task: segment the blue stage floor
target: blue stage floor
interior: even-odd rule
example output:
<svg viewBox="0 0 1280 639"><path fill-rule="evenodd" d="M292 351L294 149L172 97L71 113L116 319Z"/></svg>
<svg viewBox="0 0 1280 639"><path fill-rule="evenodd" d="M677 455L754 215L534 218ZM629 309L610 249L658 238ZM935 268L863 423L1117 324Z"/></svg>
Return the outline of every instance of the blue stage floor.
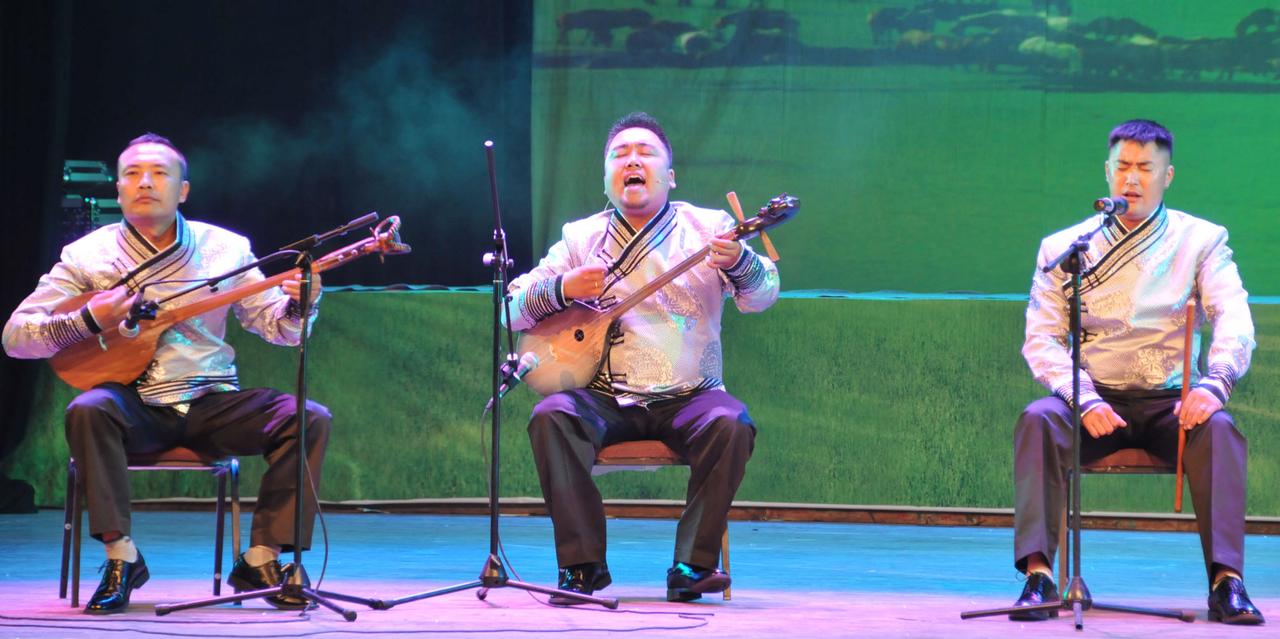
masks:
<svg viewBox="0 0 1280 639"><path fill-rule="evenodd" d="M58 637L134 631L169 636L331 636L423 633L432 636L571 634L575 636L642 636L753 637L858 636L983 637L1035 629L1047 636L1077 636L1068 618L1037 624L1016 624L1000 618L960 621L960 611L1011 604L1022 584L1011 566L1012 531L1004 529L777 522L731 522L732 602L710 595L703 604L668 604L663 598L675 524L668 520L610 520L610 565L615 584L600 594L622 598L621 615L597 610L547 608L516 589L497 589L482 603L467 591L378 611L352 605L360 617L352 624L323 609L303 617L274 611L253 600L242 609L219 607L154 616L152 605L208 596L212 572L212 514L197 512L136 512L134 536L147 559L153 579L135 594L129 613L104 619L82 616L56 597L62 513L45 510L37 515L0 515L0 541L5 558L0 567L0 596L9 604L0 614L0 637ZM1199 614L1194 624L1096 611L1087 615L1085 631L1111 636L1203 637L1208 636L1280 636L1280 538L1252 535L1247 542L1247 584L1256 604L1274 621L1263 628L1230 628L1205 621L1205 585L1198 539L1193 534L1086 531L1084 575L1097 601L1184 608ZM359 596L389 599L476 579L489 550L487 517L372 514L329 514L329 563L323 589ZM544 517L503 517L502 530L511 578L554 587L555 569L550 522ZM86 539L81 601L92 594L102 553L97 542ZM317 547L304 558L313 581L319 577L324 555L317 534Z"/></svg>

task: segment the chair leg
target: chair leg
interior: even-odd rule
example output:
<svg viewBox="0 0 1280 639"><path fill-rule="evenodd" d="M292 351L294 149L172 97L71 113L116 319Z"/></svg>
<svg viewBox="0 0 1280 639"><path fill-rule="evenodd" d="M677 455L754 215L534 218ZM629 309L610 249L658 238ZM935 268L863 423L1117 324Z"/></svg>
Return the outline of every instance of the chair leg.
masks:
<svg viewBox="0 0 1280 639"><path fill-rule="evenodd" d="M227 476L227 468L219 467L214 473L217 480L217 499L215 507L216 522L215 527L215 549L213 583L213 593L215 597L220 595L220 589L222 578L222 569L225 521L225 507Z"/></svg>
<svg viewBox="0 0 1280 639"><path fill-rule="evenodd" d="M239 459L233 457L230 461L229 470L230 478L233 554L233 561L241 556L241 518L239 484ZM242 606L242 601L235 601L234 606Z"/></svg>
<svg viewBox="0 0 1280 639"><path fill-rule="evenodd" d="M82 527L83 509L78 491L76 491L72 499L73 519L73 529L71 546L71 556L72 560L71 571L71 596L70 607L79 608L79 587L81 568Z"/></svg>
<svg viewBox="0 0 1280 639"><path fill-rule="evenodd" d="M721 562L724 572L731 574L730 569L728 524L726 521L726 526L722 536ZM730 586L723 591L722 596L724 601L729 601L732 597L731 593L732 587Z"/></svg>
<svg viewBox="0 0 1280 639"><path fill-rule="evenodd" d="M1070 518L1070 509L1072 501L1072 473L1067 472L1066 496L1059 530L1058 551L1058 582L1061 588L1071 580L1071 569L1068 550L1076 551L1068 547L1068 541Z"/></svg>
<svg viewBox="0 0 1280 639"><path fill-rule="evenodd" d="M232 458L230 468L231 507L232 519L232 536L234 557L238 558L242 551L241 526L241 509L239 487L239 459Z"/></svg>
<svg viewBox="0 0 1280 639"><path fill-rule="evenodd" d="M1067 553L1069 514L1069 508L1062 511L1058 548L1058 578L1060 585L1065 583L1070 577Z"/></svg>
<svg viewBox="0 0 1280 639"><path fill-rule="evenodd" d="M66 488L64 499L64 515L61 558L60 565L59 599L67 598L68 580L68 575L72 529L72 519L74 511L73 502L75 498L76 474L76 464L74 459L70 458L68 462Z"/></svg>

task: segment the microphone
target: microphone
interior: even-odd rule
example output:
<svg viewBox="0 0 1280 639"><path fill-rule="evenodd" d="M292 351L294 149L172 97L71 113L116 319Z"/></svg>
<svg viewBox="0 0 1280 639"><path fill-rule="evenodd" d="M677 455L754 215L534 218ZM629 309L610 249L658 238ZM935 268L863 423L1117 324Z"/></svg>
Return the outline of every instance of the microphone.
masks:
<svg viewBox="0 0 1280 639"><path fill-rule="evenodd" d="M157 307L154 302L145 301L141 292L136 295L126 318L119 324L118 329L121 336L127 339L135 338L139 333L139 322L143 319L155 319Z"/></svg>
<svg viewBox="0 0 1280 639"><path fill-rule="evenodd" d="M1095 200L1093 207L1096 211L1108 215L1122 215L1126 213L1129 205L1127 200L1124 197L1116 196L1106 197Z"/></svg>
<svg viewBox="0 0 1280 639"><path fill-rule="evenodd" d="M525 376L539 365L539 358L532 352L526 352L520 358L515 370L511 372L507 380L498 389L498 399L503 398L510 390L514 389ZM494 401L491 397L485 408L485 413L492 409Z"/></svg>

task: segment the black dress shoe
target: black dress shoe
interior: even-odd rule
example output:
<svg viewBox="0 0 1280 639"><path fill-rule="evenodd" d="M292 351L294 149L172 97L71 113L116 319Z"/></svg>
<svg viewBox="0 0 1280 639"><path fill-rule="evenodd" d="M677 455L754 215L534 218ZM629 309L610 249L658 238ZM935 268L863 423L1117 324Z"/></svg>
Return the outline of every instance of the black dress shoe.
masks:
<svg viewBox="0 0 1280 639"><path fill-rule="evenodd" d="M1040 573L1029 573L1019 599L1015 602L1014 607L1033 606L1048 603L1060 602L1060 596L1057 588L1051 577ZM1014 621L1044 621L1051 617L1057 618L1059 612L1056 608L1049 610L1033 610L1010 613L1007 618Z"/></svg>
<svg viewBox="0 0 1280 639"><path fill-rule="evenodd" d="M123 612L128 608L131 591L140 587L149 580L149 572L140 552L135 562L110 559L105 562L100 570L103 575L99 586L87 604L85 610L86 614L111 614Z"/></svg>
<svg viewBox="0 0 1280 639"><path fill-rule="evenodd" d="M585 595L591 595L597 590L602 590L612 583L611 577L607 564L603 563L586 563L574 565L561 569L558 587L561 590L579 593ZM549 599L549 604L564 606L581 604L585 602L575 598L552 594Z"/></svg>
<svg viewBox="0 0 1280 639"><path fill-rule="evenodd" d="M673 602L685 602L699 599L702 594L722 592L731 585L731 579L729 575L718 569L707 569L677 561L667 572L667 600Z"/></svg>
<svg viewBox="0 0 1280 639"><path fill-rule="evenodd" d="M1265 623L1263 615L1251 602L1241 579L1234 577L1226 577L1212 590L1208 599L1209 619L1227 624L1244 625L1256 625Z"/></svg>
<svg viewBox="0 0 1280 639"><path fill-rule="evenodd" d="M237 593L276 587L283 582L283 570L278 560L272 560L263 565L254 567L247 564L242 553L237 559L227 580ZM313 604L304 598L282 593L265 597L268 604L283 610L302 610ZM310 587L309 579L303 569L300 583L304 587ZM295 576L294 584L300 581ZM289 564L286 568L293 566Z"/></svg>

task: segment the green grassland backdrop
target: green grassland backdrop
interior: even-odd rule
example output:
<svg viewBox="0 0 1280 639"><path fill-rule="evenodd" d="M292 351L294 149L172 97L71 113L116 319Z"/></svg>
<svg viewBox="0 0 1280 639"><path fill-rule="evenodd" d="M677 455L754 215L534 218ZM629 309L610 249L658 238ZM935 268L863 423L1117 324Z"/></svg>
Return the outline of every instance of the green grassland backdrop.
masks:
<svg viewBox="0 0 1280 639"><path fill-rule="evenodd" d="M1012 506L1011 439L1014 421L1025 404L1044 393L1030 378L1019 354L1024 302L986 299L921 299L825 298L787 296L765 314L742 315L731 309L725 316L726 382L729 390L746 401L759 428L756 449L737 499L751 501L965 507ZM457 292L333 292L325 295L309 354L311 398L328 405L336 416L320 493L327 500L377 500L484 496L487 491L486 455L481 438L489 423L479 415L489 392L490 316L489 294ZM1248 512L1255 515L1280 515L1277 423L1280 419L1280 304L1254 305L1260 337L1252 371L1237 388L1230 407L1250 441ZM6 469L12 476L28 478L36 485L38 504L61 503L66 454L61 411L74 392L43 368L32 429ZM524 428L536 396L523 387L508 395L504 405L502 492L503 496L541 496ZM1172 509L1173 477L1087 478L1085 508L1166 513ZM296 352L268 345L236 329L233 335L245 384L293 388ZM613 473L598 479L606 498L682 499L688 470L675 467L654 473ZM211 483L205 477L175 478L186 473L141 473L133 477L139 498L189 494L210 495ZM254 494L263 462L245 458L245 493Z"/></svg>

